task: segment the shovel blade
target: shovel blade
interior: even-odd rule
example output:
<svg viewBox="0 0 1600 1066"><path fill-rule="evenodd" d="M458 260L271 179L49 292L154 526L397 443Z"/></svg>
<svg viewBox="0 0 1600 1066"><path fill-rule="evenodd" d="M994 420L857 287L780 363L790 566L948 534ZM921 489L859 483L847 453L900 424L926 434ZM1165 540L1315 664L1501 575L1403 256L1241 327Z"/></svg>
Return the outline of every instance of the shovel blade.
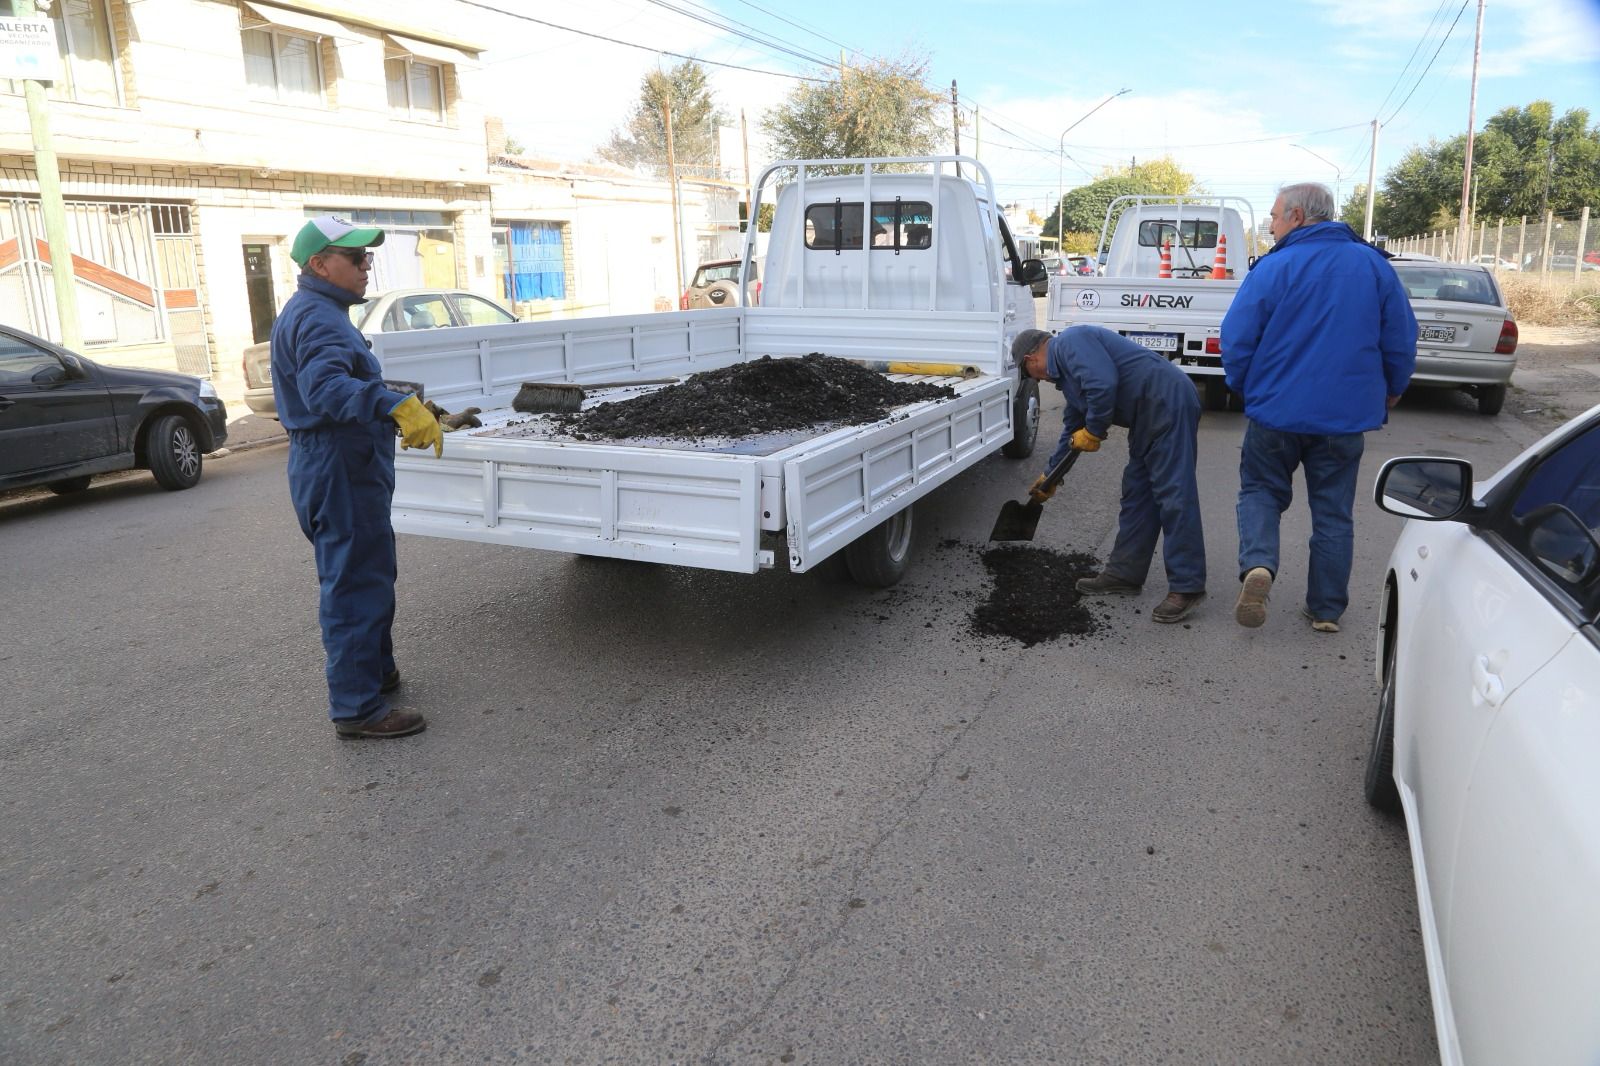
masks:
<svg viewBox="0 0 1600 1066"><path fill-rule="evenodd" d="M990 536L990 541L1033 541L1043 510L1042 503L1035 501L1022 502L1011 500L1003 505Z"/></svg>

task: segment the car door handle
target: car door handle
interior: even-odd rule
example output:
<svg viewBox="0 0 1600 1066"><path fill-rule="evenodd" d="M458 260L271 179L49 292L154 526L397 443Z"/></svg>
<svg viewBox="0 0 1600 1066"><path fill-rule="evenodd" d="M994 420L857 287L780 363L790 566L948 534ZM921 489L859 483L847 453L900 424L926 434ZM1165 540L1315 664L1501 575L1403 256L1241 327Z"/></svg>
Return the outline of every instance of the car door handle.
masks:
<svg viewBox="0 0 1600 1066"><path fill-rule="evenodd" d="M1498 707L1504 696L1504 685L1500 676L1492 671L1486 656L1476 656L1473 662L1472 671L1474 693L1490 706Z"/></svg>

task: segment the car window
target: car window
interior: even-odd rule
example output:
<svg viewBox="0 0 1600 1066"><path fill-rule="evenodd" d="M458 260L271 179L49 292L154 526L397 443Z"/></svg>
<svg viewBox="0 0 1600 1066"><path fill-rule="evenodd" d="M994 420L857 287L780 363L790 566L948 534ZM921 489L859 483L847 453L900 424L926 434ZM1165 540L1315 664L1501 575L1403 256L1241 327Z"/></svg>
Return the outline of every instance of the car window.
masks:
<svg viewBox="0 0 1600 1066"><path fill-rule="evenodd" d="M0 333L0 386L9 387L34 384L36 375L42 370L62 367L61 362L55 354L7 334Z"/></svg>
<svg viewBox="0 0 1600 1066"><path fill-rule="evenodd" d="M703 265L699 267L693 283L693 287L702 287L720 281L733 281L738 278L740 263L733 263Z"/></svg>
<svg viewBox="0 0 1600 1066"><path fill-rule="evenodd" d="M484 298L463 294L455 294L452 299L463 322L468 325L496 325L516 322L516 318L500 306Z"/></svg>
<svg viewBox="0 0 1600 1066"><path fill-rule="evenodd" d="M1491 279L1481 270L1456 268L1448 264L1395 263L1393 267L1411 299L1432 299L1500 306L1499 296Z"/></svg>
<svg viewBox="0 0 1600 1066"><path fill-rule="evenodd" d="M442 295L430 293L405 297L396 300L389 317L389 328L394 331L412 330L447 327L453 324L450 313Z"/></svg>
<svg viewBox="0 0 1600 1066"><path fill-rule="evenodd" d="M904 250L924 250L932 247L932 204L924 201L895 200L873 202L871 247L875 249ZM862 203L833 201L808 205L805 216L807 248L825 250L859 250L862 246Z"/></svg>
<svg viewBox="0 0 1600 1066"><path fill-rule="evenodd" d="M1579 558L1586 549L1584 531L1592 538L1600 538L1600 425L1595 425L1571 438L1542 459L1522 483L1510 507L1511 520L1508 539L1519 552L1563 583L1570 583L1570 567L1560 565L1560 560Z"/></svg>

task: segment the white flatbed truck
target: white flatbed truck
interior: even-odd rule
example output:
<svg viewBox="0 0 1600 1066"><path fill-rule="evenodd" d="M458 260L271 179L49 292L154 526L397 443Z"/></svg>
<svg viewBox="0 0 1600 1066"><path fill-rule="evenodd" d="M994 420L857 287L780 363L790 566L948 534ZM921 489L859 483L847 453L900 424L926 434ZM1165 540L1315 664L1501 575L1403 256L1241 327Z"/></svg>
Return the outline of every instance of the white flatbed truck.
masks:
<svg viewBox="0 0 1600 1066"><path fill-rule="evenodd" d="M995 451L1022 458L1033 450L1038 426L1038 389L1010 360L1011 340L1035 323L1030 283L1044 268L1018 258L985 168L968 157L791 161L771 165L757 178L754 217L770 187L775 209L760 306L376 334L372 344L388 378L422 383L426 397L450 411L479 406L483 427L448 435L443 457L399 451L392 517L397 532L754 574L776 564L776 552L763 541L784 538L790 571L805 572L842 549L853 578L876 587L895 583L909 564L913 504ZM769 356L795 357L817 352L862 361L899 379L948 383L955 396L901 406L876 423L715 439L577 439L550 417L516 413L510 402L524 382L639 383L593 390L584 407L645 393L671 379Z"/></svg>

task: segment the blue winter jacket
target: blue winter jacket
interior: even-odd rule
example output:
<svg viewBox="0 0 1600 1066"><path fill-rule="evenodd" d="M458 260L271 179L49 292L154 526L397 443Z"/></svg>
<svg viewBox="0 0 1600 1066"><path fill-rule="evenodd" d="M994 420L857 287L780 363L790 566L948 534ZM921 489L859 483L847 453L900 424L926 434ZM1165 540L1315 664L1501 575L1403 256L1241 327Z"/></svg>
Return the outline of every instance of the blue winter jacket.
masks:
<svg viewBox="0 0 1600 1066"><path fill-rule="evenodd" d="M1196 390L1183 373L1163 355L1140 346L1113 331L1093 325L1077 325L1064 330L1051 339L1047 347L1046 374L1064 395L1063 433L1045 469L1053 468L1069 452L1072 433L1080 427L1105 440L1112 425L1129 429L1129 453L1139 455L1176 421L1192 425L1200 410Z"/></svg>
<svg viewBox="0 0 1600 1066"><path fill-rule="evenodd" d="M1228 387L1243 397L1248 418L1282 432L1322 435L1349 434L1379 428L1387 418L1386 396L1398 396L1406 389L1415 365L1418 328L1407 294L1387 260L1342 222L1322 222L1292 230L1246 276L1221 325L1222 362Z"/></svg>
<svg viewBox="0 0 1600 1066"><path fill-rule="evenodd" d="M382 370L366 339L350 320L349 307L365 300L314 275L301 274L296 293L286 303L274 323L271 334L271 369L276 405L281 423L288 430L319 429L342 425L370 425L385 418L406 396L384 386Z"/></svg>

